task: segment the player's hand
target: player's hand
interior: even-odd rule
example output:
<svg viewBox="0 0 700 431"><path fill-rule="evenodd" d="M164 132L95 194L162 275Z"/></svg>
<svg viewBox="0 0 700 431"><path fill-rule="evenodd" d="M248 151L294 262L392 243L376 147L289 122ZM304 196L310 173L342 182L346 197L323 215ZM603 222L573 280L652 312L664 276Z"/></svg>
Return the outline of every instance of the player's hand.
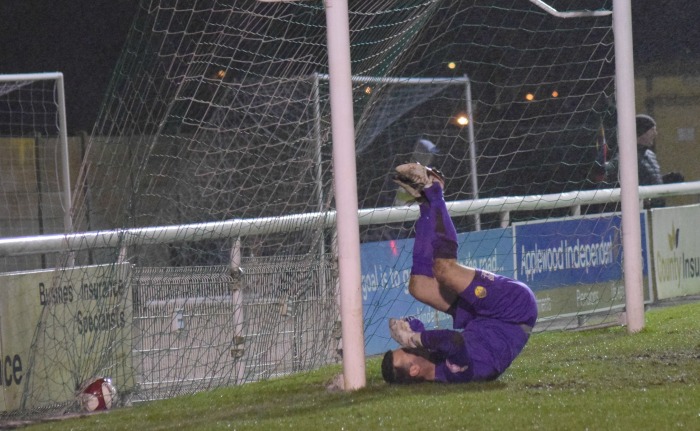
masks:
<svg viewBox="0 0 700 431"><path fill-rule="evenodd" d="M420 333L412 330L408 321L404 319L400 319L390 318L389 323L390 333L392 338L403 347L411 347L413 348L421 346Z"/></svg>

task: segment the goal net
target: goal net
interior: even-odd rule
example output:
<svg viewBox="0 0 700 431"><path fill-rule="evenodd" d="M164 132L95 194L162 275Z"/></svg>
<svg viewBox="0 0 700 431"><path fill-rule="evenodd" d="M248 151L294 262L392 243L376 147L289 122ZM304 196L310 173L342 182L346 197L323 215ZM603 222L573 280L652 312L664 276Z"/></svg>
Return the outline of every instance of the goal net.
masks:
<svg viewBox="0 0 700 431"><path fill-rule="evenodd" d="M333 178L325 14L323 2L191 1L143 0L88 144L76 184L73 215L77 231L101 233L73 238L75 267L60 267L50 275L51 298L42 309L28 352L33 372L22 381L24 409L66 400L65 390L99 374L113 377L124 402L161 398L301 371L342 360L337 298L337 244L334 232L334 181L358 181L366 353L370 355L394 347L385 324L389 316L418 315L430 326L449 325L445 317L417 303L406 294L416 207L407 207L390 176L396 164L417 160L437 167L447 175L446 194L460 238L460 261L521 279L531 284L539 299L542 328L581 323L591 312L609 317L623 304L618 216L577 204L577 192L599 188L591 175L599 149L601 123L613 106L613 41L611 16L555 17L528 0L482 1L349 2L357 167L357 178ZM610 1L553 2L570 10L610 9ZM46 362L46 357L62 358L59 365Z"/></svg>

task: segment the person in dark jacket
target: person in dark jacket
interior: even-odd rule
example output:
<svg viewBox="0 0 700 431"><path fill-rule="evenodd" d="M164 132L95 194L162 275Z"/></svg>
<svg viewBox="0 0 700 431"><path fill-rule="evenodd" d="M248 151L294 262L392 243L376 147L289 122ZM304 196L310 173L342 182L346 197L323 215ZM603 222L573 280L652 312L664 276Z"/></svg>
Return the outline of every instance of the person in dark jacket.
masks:
<svg viewBox="0 0 700 431"><path fill-rule="evenodd" d="M664 175L661 174L661 169L654 151L655 143L655 139L658 135L655 121L651 116L644 114L638 114L636 118L637 150L638 172L639 186L666 184L683 182L684 178L682 174L675 172L671 172ZM618 177L619 167L619 153L610 161L605 163L605 181L618 187L619 181ZM643 203L643 207L646 209L665 206L665 198L646 198Z"/></svg>

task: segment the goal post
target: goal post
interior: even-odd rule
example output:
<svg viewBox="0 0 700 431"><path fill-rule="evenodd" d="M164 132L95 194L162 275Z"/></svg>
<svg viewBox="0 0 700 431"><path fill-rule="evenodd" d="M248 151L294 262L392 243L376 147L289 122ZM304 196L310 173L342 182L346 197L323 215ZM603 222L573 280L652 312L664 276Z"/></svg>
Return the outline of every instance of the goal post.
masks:
<svg viewBox="0 0 700 431"><path fill-rule="evenodd" d="M631 0L614 0L613 26L616 37L615 43L616 71L615 77L620 149L620 180L622 191L621 203L622 207L623 227L626 306L626 320L628 331L633 334L644 329L644 308L641 255L641 229L639 219L636 215L640 210L638 184L637 159L635 121L635 102L631 7Z"/></svg>
<svg viewBox="0 0 700 431"><path fill-rule="evenodd" d="M52 72L48 73L38 73L12 74L0 75L0 85L5 88L1 89L4 97L14 88L18 90L25 85L38 81L53 81L55 86L55 99L46 101L55 104L56 108L57 132L60 143L61 182L62 188L61 192L64 214L63 219L65 232L71 232L73 228L71 214L71 189L69 159L67 126L65 93L64 84L64 78L62 72ZM26 131L21 131L22 134L26 134Z"/></svg>
<svg viewBox="0 0 700 431"><path fill-rule="evenodd" d="M73 231L70 159L67 130L66 105L63 74L59 72L8 74L0 75L0 140L6 154L0 190L0 198L4 207L9 211L2 215L3 221L2 236L7 237L59 233L69 233Z"/></svg>
<svg viewBox="0 0 700 431"><path fill-rule="evenodd" d="M336 195L340 308L342 330L344 386L347 391L361 388L366 385L360 258L360 235L357 211L358 207L355 155L355 133L352 94L349 17L347 0L328 0L326 4L326 28L334 31L327 31L328 64L330 87L331 131L333 142L332 154L334 173L334 187Z"/></svg>

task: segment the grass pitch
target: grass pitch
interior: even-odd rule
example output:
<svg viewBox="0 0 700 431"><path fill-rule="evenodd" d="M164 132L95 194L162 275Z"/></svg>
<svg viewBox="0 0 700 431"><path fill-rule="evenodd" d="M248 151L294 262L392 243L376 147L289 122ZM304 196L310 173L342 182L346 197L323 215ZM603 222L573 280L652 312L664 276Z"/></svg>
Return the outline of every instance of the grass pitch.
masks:
<svg viewBox="0 0 700 431"><path fill-rule="evenodd" d="M342 369L336 366L300 375L134 406L72 419L46 422L23 428L29 430L343 430L635 430L700 429L700 302L657 308L647 312L645 330L630 336L625 328L617 327L578 332L550 332L534 334L524 351L507 372L494 382L457 385L425 384L410 386L388 386L381 381L380 358L370 359L367 365L367 387L351 393L328 393L325 385Z"/></svg>

